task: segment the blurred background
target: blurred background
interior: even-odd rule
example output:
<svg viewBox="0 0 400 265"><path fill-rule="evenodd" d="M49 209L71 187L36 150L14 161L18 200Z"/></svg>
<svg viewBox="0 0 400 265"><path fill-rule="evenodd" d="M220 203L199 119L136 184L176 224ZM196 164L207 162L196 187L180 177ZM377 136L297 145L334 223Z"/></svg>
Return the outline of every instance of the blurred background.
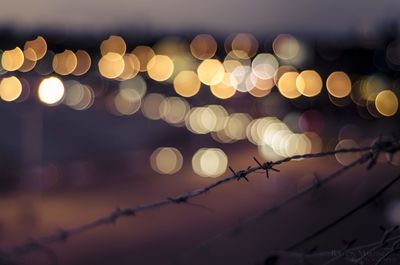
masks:
<svg viewBox="0 0 400 265"><path fill-rule="evenodd" d="M227 1L159 1L49 1L21 1L4 2L0 11L0 246L6 248L30 239L84 223L121 207L129 207L166 198L207 185L230 174L228 166L238 170L254 164L253 156L262 161L272 161L299 154L371 145L380 136L396 135L399 130L398 98L400 90L400 4L393 0L371 2L342 0L330 2L313 0L289 1ZM283 165L266 180L264 174L254 175L249 182L232 182L195 200L201 207L176 205L119 221L116 226L105 226L51 247L54 253L39 251L19 257L20 264L251 264L264 258L272 248L284 248L364 199L399 171L400 156L388 157L381 154L376 170L355 169L328 186L268 217L257 219L239 233L214 240L204 249L197 251L200 245L221 232L313 183L316 177L322 177L360 157L359 152L316 159L294 161ZM379 225L391 226L400 223L400 188L395 188L372 206L315 241L321 249L342 248L341 240L356 238L365 243L379 240Z"/></svg>

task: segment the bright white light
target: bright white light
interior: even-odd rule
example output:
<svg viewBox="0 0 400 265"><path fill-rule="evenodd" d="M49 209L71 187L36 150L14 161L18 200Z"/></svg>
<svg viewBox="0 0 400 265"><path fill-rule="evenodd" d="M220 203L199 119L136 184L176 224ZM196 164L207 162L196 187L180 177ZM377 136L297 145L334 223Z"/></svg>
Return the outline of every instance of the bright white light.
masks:
<svg viewBox="0 0 400 265"><path fill-rule="evenodd" d="M42 81L39 86L38 91L39 100L48 105L55 105L60 102L63 98L65 90L62 82L59 78L55 77L50 77L43 80Z"/></svg>

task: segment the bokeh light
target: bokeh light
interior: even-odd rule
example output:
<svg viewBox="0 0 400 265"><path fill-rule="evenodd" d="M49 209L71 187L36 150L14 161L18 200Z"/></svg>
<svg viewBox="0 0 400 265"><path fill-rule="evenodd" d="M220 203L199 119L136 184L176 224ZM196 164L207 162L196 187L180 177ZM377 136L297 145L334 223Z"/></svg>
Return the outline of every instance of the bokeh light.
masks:
<svg viewBox="0 0 400 265"><path fill-rule="evenodd" d="M116 53L122 56L125 54L126 50L126 45L124 39L120 36L111 35L110 37L102 42L100 46L100 50L103 57L109 53Z"/></svg>
<svg viewBox="0 0 400 265"><path fill-rule="evenodd" d="M184 97L191 97L195 95L199 92L201 84L199 79L197 75L194 71L181 71L175 78L173 82L174 88L176 93Z"/></svg>
<svg viewBox="0 0 400 265"><path fill-rule="evenodd" d="M147 66L149 62L155 55L154 50L151 48L147 46L145 46L139 45L141 46L137 46L132 52L138 59L140 64L140 72L144 72L147 71Z"/></svg>
<svg viewBox="0 0 400 265"><path fill-rule="evenodd" d="M15 100L21 95L22 91L22 85L18 78L14 76L9 76L11 77L6 77L1 80L0 83L0 96L2 100L10 102Z"/></svg>
<svg viewBox="0 0 400 265"><path fill-rule="evenodd" d="M347 152L343 153L339 153L335 154L336 159L340 164L344 165L348 165L356 160L361 156L359 152ZM351 139L344 139L339 141L335 148L335 150L345 149L358 148L359 148L359 146L355 140Z"/></svg>
<svg viewBox="0 0 400 265"><path fill-rule="evenodd" d="M299 92L303 95L307 97L313 97L317 95L321 92L322 86L322 80L320 76L316 71L312 70L307 70L303 71L297 76L296 81L296 86Z"/></svg>
<svg viewBox="0 0 400 265"><path fill-rule="evenodd" d="M326 84L327 89L329 93L333 96L337 98L343 98L349 95L351 92L352 85L349 76L344 72L338 72L340 71L331 73L327 79Z"/></svg>
<svg viewBox="0 0 400 265"><path fill-rule="evenodd" d="M199 60L203 60L211 58L215 55L217 48L217 44L215 40L211 35L207 34L199 34L191 41L190 46L190 50L193 56Z"/></svg>
<svg viewBox="0 0 400 265"><path fill-rule="evenodd" d="M172 74L174 70L174 66L172 61L168 56L164 55L156 55L151 58L147 65L147 71L150 78L157 81L164 81L171 77Z"/></svg>
<svg viewBox="0 0 400 265"><path fill-rule="evenodd" d="M285 97L290 99L294 99L299 97L302 95L301 94L297 88L296 83L296 81L299 75L297 72L285 72L281 77L278 82L278 88L280 93Z"/></svg>
<svg viewBox="0 0 400 265"><path fill-rule="evenodd" d="M42 102L48 105L57 105L63 99L65 91L64 85L60 79L56 77L50 77L43 79L40 84L38 90L38 96L41 102Z"/></svg>
<svg viewBox="0 0 400 265"><path fill-rule="evenodd" d="M3 68L8 71L15 71L17 70L23 65L24 61L24 54L22 50L18 47L15 48L11 50L8 50L4 51L1 58L1 63Z"/></svg>
<svg viewBox="0 0 400 265"><path fill-rule="evenodd" d="M104 77L111 79L116 78L121 75L124 69L125 65L123 58L124 57L117 53L113 53L109 52L100 59L98 65L100 74Z"/></svg>
<svg viewBox="0 0 400 265"><path fill-rule="evenodd" d="M150 157L150 164L153 170L161 174L167 174L169 175L177 173L182 167L183 163L183 159L182 155L178 149L171 147L160 147L153 152Z"/></svg>
<svg viewBox="0 0 400 265"><path fill-rule="evenodd" d="M91 66L91 58L89 54L86 51L82 50L78 50L75 54L77 60L77 64L72 74L76 76L81 76L87 73L89 70Z"/></svg>
<svg viewBox="0 0 400 265"><path fill-rule="evenodd" d="M391 116L395 115L398 109L398 99L396 95L393 91L389 90L383 90L376 96L375 103L376 108L381 115L386 116Z"/></svg>
<svg viewBox="0 0 400 265"><path fill-rule="evenodd" d="M215 178L220 176L225 173L228 165L228 159L225 153L221 149L215 148L202 148L195 153L192 158L192 167L194 172L198 175L204 177L208 177Z"/></svg>
<svg viewBox="0 0 400 265"><path fill-rule="evenodd" d="M30 57L27 59L34 60L39 60L43 58L46 54L47 50L47 44L45 40L42 36L38 36L36 39L29 41L26 42L24 46L24 50L31 49L35 52L35 57Z"/></svg>
<svg viewBox="0 0 400 265"><path fill-rule="evenodd" d="M65 50L64 52L56 54L53 58L52 66L55 72L61 75L68 75L72 73L75 69L77 66L77 59L76 54L69 50Z"/></svg>
<svg viewBox="0 0 400 265"><path fill-rule="evenodd" d="M206 59L201 63L197 69L197 73L199 78L201 82L207 85L215 85L219 83L223 80L225 71L223 66L221 62L216 59Z"/></svg>

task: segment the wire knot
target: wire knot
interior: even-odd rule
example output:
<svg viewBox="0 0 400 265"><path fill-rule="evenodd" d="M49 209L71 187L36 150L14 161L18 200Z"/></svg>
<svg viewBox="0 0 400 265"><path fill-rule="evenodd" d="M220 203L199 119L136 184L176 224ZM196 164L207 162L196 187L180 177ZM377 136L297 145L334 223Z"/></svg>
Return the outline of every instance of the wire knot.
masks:
<svg viewBox="0 0 400 265"><path fill-rule="evenodd" d="M266 177L269 178L269 171L271 170L276 172L280 172L281 171L273 167L275 164L274 162L270 161L263 163L263 164L258 161L254 156L253 158L257 164L258 164L261 169L265 170L266 174Z"/></svg>
<svg viewBox="0 0 400 265"><path fill-rule="evenodd" d="M244 179L248 182L249 182L249 179L247 178L248 170L240 170L237 172L236 173L230 165L229 168L230 170L237 179L238 181L243 178Z"/></svg>

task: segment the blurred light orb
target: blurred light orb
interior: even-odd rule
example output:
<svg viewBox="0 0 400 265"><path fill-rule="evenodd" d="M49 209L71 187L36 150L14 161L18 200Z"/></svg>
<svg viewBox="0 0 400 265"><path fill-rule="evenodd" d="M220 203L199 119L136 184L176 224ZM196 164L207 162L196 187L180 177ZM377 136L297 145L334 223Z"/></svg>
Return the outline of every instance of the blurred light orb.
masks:
<svg viewBox="0 0 400 265"><path fill-rule="evenodd" d="M114 100L114 104L115 110L119 113L117 114L126 115L131 115L135 113L140 109L141 103L141 98L138 92L134 90L130 90L129 93L124 94L120 92L115 95Z"/></svg>
<svg viewBox="0 0 400 265"><path fill-rule="evenodd" d="M109 53L116 53L122 56L125 54L126 50L126 45L124 39L120 36L111 35L110 37L102 42L100 46L100 50L103 57Z"/></svg>
<svg viewBox="0 0 400 265"><path fill-rule="evenodd" d="M64 85L60 79L56 77L50 77L43 79L40 84L38 90L38 96L41 102L42 102L48 105L56 105L63 99L65 91Z"/></svg>
<svg viewBox="0 0 400 265"><path fill-rule="evenodd" d="M230 74L230 78L231 84L233 84L236 90L242 92L247 92L253 88L254 86L249 82L249 78L252 72L250 66L245 66L241 65L241 66L235 68L235 70Z"/></svg>
<svg viewBox="0 0 400 265"><path fill-rule="evenodd" d="M382 90L376 97L375 102L375 106L379 113L384 116L392 116L396 114L398 109L398 99L396 95L393 91L389 90Z"/></svg>
<svg viewBox="0 0 400 265"><path fill-rule="evenodd" d="M184 123L186 115L189 111L190 107L186 100L183 99L179 97L167 97L169 98L164 98L160 105L159 104L159 109L161 114L161 118L167 122L168 123L179 126Z"/></svg>
<svg viewBox="0 0 400 265"><path fill-rule="evenodd" d="M18 78L14 76L9 76L11 77L6 77L1 80L0 85L0 96L2 100L9 102L16 100L21 95L22 91L22 85Z"/></svg>
<svg viewBox="0 0 400 265"><path fill-rule="evenodd" d="M65 50L64 52L56 54L53 58L52 64L53 70L57 73L61 75L68 75L72 73L75 69L77 65L77 58L75 54L70 50Z"/></svg>
<svg viewBox="0 0 400 265"><path fill-rule="evenodd" d="M183 159L182 155L178 149L171 147L160 147L155 150L151 155L150 159L150 163L153 170L161 174L166 174L171 175L177 173L182 167L183 163Z"/></svg>
<svg viewBox="0 0 400 265"><path fill-rule="evenodd" d="M199 60L203 60L212 58L215 54L217 49L217 43L215 40L212 36L213 35L205 34L199 34L191 41L190 46L190 50L193 56Z"/></svg>
<svg viewBox="0 0 400 265"><path fill-rule="evenodd" d="M99 71L102 76L106 78L112 79L116 78L121 75L124 69L125 65L123 58L120 54L116 53L112 53L110 52L100 58L98 65Z"/></svg>
<svg viewBox="0 0 400 265"><path fill-rule="evenodd" d="M266 53L262 53L260 54L259 54L253 59L252 64L252 70L255 76L256 76L261 79L269 79L273 78L279 66L279 64L277 60L272 54Z"/></svg>
<svg viewBox="0 0 400 265"><path fill-rule="evenodd" d="M174 65L172 61L169 56L163 55L155 55L155 56L151 58L147 65L147 70L149 77L156 81L164 81L170 78L174 70Z"/></svg>
<svg viewBox="0 0 400 265"><path fill-rule="evenodd" d="M219 83L223 80L225 72L224 68L222 64L219 60L215 59L206 59L201 63L197 69L197 73L200 80L203 83L210 86L215 85Z"/></svg>
<svg viewBox="0 0 400 265"><path fill-rule="evenodd" d="M307 97L313 97L317 95L321 92L322 86L322 80L320 76L316 71L312 70L307 70L303 71L297 76L296 81L296 86L299 92L303 95Z"/></svg>
<svg viewBox="0 0 400 265"><path fill-rule="evenodd" d="M72 85L66 87L66 90L64 99L64 103L70 107L76 110L84 110L90 108L94 101L94 92L89 86L83 85L78 82L72 82Z"/></svg>
<svg viewBox="0 0 400 265"><path fill-rule="evenodd" d="M160 110L161 109L161 105L165 98L162 94L154 93L150 93L152 94L149 94L144 98L141 110L145 117L152 120L157 120L161 119L162 114Z"/></svg>
<svg viewBox="0 0 400 265"><path fill-rule="evenodd" d="M352 86L351 81L349 77L345 72L338 71L330 74L328 78L327 77L326 85L328 92L333 96L337 98L343 98L347 96L351 93Z"/></svg>
<svg viewBox="0 0 400 265"><path fill-rule="evenodd" d="M28 72L30 71L36 66L37 60L36 54L32 48L28 48L23 51L24 56L24 60L23 64L18 70L21 72ZM33 59L28 59L31 58Z"/></svg>
<svg viewBox="0 0 400 265"><path fill-rule="evenodd" d="M130 91L135 90L140 97L141 98L145 96L147 89L147 85L145 81L142 76L138 75L133 78L128 80L122 81L119 84L119 90L122 96L126 96L129 97Z"/></svg>
<svg viewBox="0 0 400 265"><path fill-rule="evenodd" d="M239 33L234 36L231 43L231 49L234 54L239 58L248 58L252 57L257 53L259 44L257 40L252 34L248 33Z"/></svg>
<svg viewBox="0 0 400 265"><path fill-rule="evenodd" d="M217 125L217 117L214 111L213 111L207 107L196 107L192 109L191 109L189 113L186 115L185 120L185 124L187 129L192 132L198 134L205 134L210 132L214 130Z"/></svg>
<svg viewBox="0 0 400 265"><path fill-rule="evenodd" d="M339 153L335 154L336 159L340 164L344 165L348 165L355 161L356 160L361 156L359 152L349 152L347 153ZM340 141L339 141L335 148L335 150L345 149L358 148L359 148L359 145L352 139L344 139Z"/></svg>
<svg viewBox="0 0 400 265"><path fill-rule="evenodd" d="M80 76L83 75L88 72L91 66L91 58L89 54L86 51L82 50L78 50L75 54L77 60L77 64L72 74L76 76Z"/></svg>
<svg viewBox="0 0 400 265"><path fill-rule="evenodd" d="M201 83L197 75L194 71L181 71L174 79L173 83L175 91L175 92L181 96L186 97L191 97L195 95L199 92L201 85Z"/></svg>
<svg viewBox="0 0 400 265"><path fill-rule="evenodd" d="M217 84L213 85L210 86L211 93L216 97L222 99L226 99L230 98L235 95L236 91L235 87L232 85L231 78L231 74L229 73L225 73L223 78L222 81Z"/></svg>
<svg viewBox="0 0 400 265"><path fill-rule="evenodd" d="M289 34L279 34L274 40L272 45L274 53L281 59L284 60L289 60L295 58L298 54L300 50L300 45L297 39L291 35Z"/></svg>
<svg viewBox="0 0 400 265"><path fill-rule="evenodd" d="M35 56L33 57L28 57L29 60L38 60L42 59L45 55L47 51L47 44L45 40L42 36L38 36L36 39L29 41L26 42L24 46L24 50L26 50L30 48L34 50L35 54Z"/></svg>
<svg viewBox="0 0 400 265"><path fill-rule="evenodd" d="M145 46L139 45L141 46L137 46L132 52L138 59L140 64L140 72L144 72L147 71L147 66L149 62L155 55L155 53L153 49L147 46Z"/></svg>
<svg viewBox="0 0 400 265"><path fill-rule="evenodd" d="M248 114L244 113L232 113L228 118L226 124L224 128L225 134L234 140L241 140L246 138L246 129L248 125L251 121L251 118Z"/></svg>
<svg viewBox="0 0 400 265"><path fill-rule="evenodd" d="M135 77L138 73L140 69L140 63L138 58L133 54L126 54L123 56L124 64L124 69L120 75L119 74L118 79L123 80L128 80Z"/></svg>
<svg viewBox="0 0 400 265"><path fill-rule="evenodd" d="M194 172L198 175L202 177L208 177L215 178L220 176L225 173L228 165L228 159L225 153L221 149L215 148L202 148L197 151L192 158L192 167Z"/></svg>
<svg viewBox="0 0 400 265"><path fill-rule="evenodd" d="M297 79L299 75L297 72L285 72L281 77L278 82L278 89L281 94L285 97L289 99L293 99L297 98L301 96L301 94L297 88L296 83Z"/></svg>
<svg viewBox="0 0 400 265"><path fill-rule="evenodd" d="M17 70L23 65L24 61L24 54L20 48L16 47L15 49L9 50L4 51L1 58L1 63L3 68L8 71L15 71Z"/></svg>

